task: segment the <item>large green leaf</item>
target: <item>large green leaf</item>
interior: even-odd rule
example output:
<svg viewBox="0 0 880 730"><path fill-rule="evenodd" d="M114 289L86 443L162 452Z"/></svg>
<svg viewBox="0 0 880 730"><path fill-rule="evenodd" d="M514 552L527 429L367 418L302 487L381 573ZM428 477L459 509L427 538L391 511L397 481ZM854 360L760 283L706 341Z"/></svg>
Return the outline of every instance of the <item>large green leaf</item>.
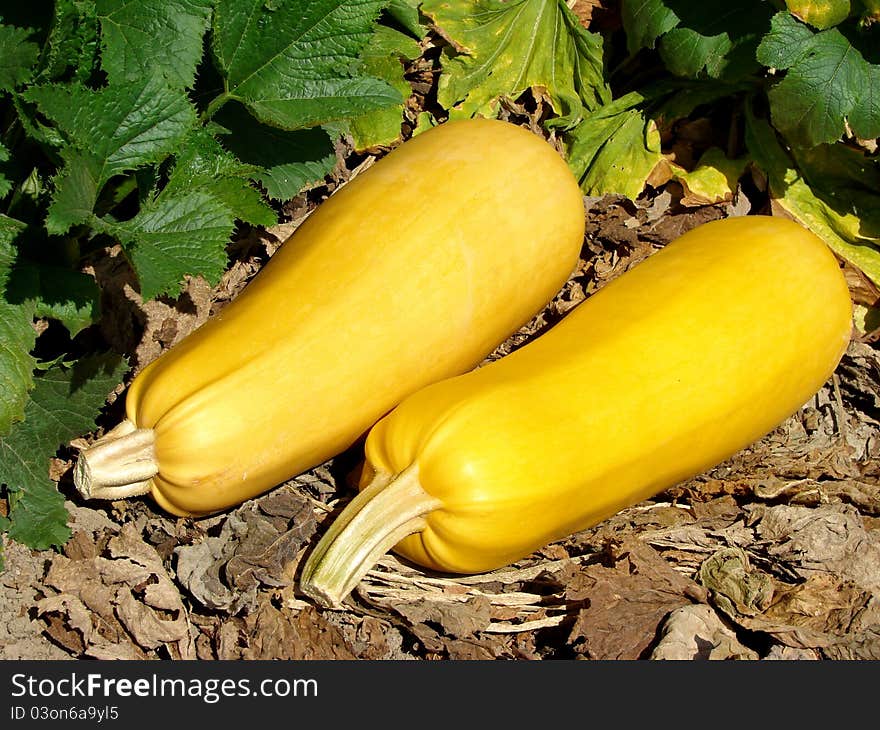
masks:
<svg viewBox="0 0 880 730"><path fill-rule="evenodd" d="M143 299L152 299L160 294L179 291L187 274L201 274L211 283L217 283L225 270L228 262L225 247L232 234L235 218L229 207L216 197L203 190L180 190L172 189L147 202L136 216L123 223L97 222L105 231L116 236L122 241L138 275Z"/></svg>
<svg viewBox="0 0 880 730"><path fill-rule="evenodd" d="M38 86L28 90L25 97L37 103L41 111L56 122L74 146L90 152L103 163L101 180L106 181L109 177L147 163L159 161L175 149L180 141L196 123L195 112L184 93L170 88L158 76L148 75L134 83L107 86L95 91L78 84Z"/></svg>
<svg viewBox="0 0 880 730"><path fill-rule="evenodd" d="M209 128L201 127L194 129L174 155L174 164L166 186L163 191L164 195L199 190L208 193L226 205L236 218L255 225L271 226L277 222L277 214L266 202L251 181L260 177L264 170L256 165L246 164L225 149L214 135L213 131L222 132L215 124Z"/></svg>
<svg viewBox="0 0 880 730"><path fill-rule="evenodd" d="M219 111L216 119L225 129L226 133L221 138L222 144L240 160L256 169L253 176L264 188L270 198L285 201L297 195L304 186L320 180L332 170L337 160L333 143L325 130L319 127L289 131L261 124L240 105L231 103Z"/></svg>
<svg viewBox="0 0 880 730"><path fill-rule="evenodd" d="M423 13L430 17L438 31L454 45L444 50L443 67L438 90L438 102L450 111L450 117L495 116L499 99L503 97L514 99L530 88L547 98L559 117L559 126L572 126L579 121L583 109L592 110L611 99L602 71L603 43L601 37L584 29L577 18L561 0L475 0L425 0L421 7Z"/></svg>
<svg viewBox="0 0 880 730"><path fill-rule="evenodd" d="M687 0L623 0L621 13L630 54L642 48L657 48L667 69L674 74L686 78L706 77L733 81L755 73L759 68L754 56L756 47L769 26L772 9L769 3L759 0L742 0L732 3L727 0L704 0L698 3Z"/></svg>
<svg viewBox="0 0 880 730"><path fill-rule="evenodd" d="M861 48L853 45L850 38L835 28L816 33L786 12L781 12L773 17L772 28L757 50L757 58L765 65L785 71L784 77L769 90L772 122L792 145L808 147L837 140L844 132L847 121L855 135L868 139L880 136L880 66L869 62Z"/></svg>
<svg viewBox="0 0 880 730"><path fill-rule="evenodd" d="M0 24L0 91L14 89L19 85L29 80L39 53L39 46L29 39L33 32L29 29Z"/></svg>
<svg viewBox="0 0 880 730"><path fill-rule="evenodd" d="M25 227L24 223L0 214L0 438L8 433L14 422L22 420L28 392L33 384L33 370L36 362L31 354L36 338L36 333L32 325L33 316L29 307L11 304L6 301L6 288L18 252L14 242Z"/></svg>
<svg viewBox="0 0 880 730"><path fill-rule="evenodd" d="M121 4L118 0L96 0L96 10L101 25L102 65L111 83L124 83L134 81L157 72L163 76L172 87L192 88L197 65L203 54L203 37L209 25L212 5L212 0L129 0Z"/></svg>
<svg viewBox="0 0 880 730"><path fill-rule="evenodd" d="M381 0L314 0L310 2L269 3L262 0L217 0L212 33L214 54L219 63L229 97L239 100L262 121L286 129L299 129L401 103L400 95L385 82L361 74L357 61L363 45L369 40L372 26L385 2Z"/></svg>
<svg viewBox="0 0 880 730"><path fill-rule="evenodd" d="M42 549L62 545L70 535L62 496L49 476L49 460L62 445L94 428L94 421L110 392L122 379L126 366L116 355L82 359L71 368L54 367L37 377L24 411L24 419L7 435L0 440L0 485L5 486L11 508L7 525L10 537L33 548Z"/></svg>
<svg viewBox="0 0 880 730"><path fill-rule="evenodd" d="M161 161L174 150L196 123L195 112L184 92L172 89L159 76L147 76L137 81L122 85L113 85L94 91L79 84L37 86L28 90L24 96L38 105L43 114L55 121L68 140L68 145L62 152L66 164L56 180L57 191L48 213L47 228L50 233L64 234L73 224L88 222L101 188L115 175L133 170L142 165Z"/></svg>

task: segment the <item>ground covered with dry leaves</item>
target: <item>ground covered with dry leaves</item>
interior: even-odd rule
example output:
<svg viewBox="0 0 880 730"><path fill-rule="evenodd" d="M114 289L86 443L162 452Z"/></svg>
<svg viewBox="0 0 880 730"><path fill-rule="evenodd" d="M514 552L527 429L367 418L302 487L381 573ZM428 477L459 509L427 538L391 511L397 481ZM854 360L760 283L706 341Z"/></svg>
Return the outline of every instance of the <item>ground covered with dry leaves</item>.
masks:
<svg viewBox="0 0 880 730"><path fill-rule="evenodd" d="M357 463L358 447L232 511L200 520L170 518L145 500L86 506L75 496L70 477L75 448L54 464L55 475L68 498L73 537L61 552L40 552L7 544L7 569L0 578L0 658L263 659L880 659L880 437L880 353L871 338L856 336L833 378L795 415L761 441L711 471L497 572L469 577L435 575L386 555L340 610L320 610L297 593L297 573L303 557L353 492L348 476ZM685 230L711 218L755 212L756 194L740 193L725 205L682 206L681 191L670 184L635 203L622 199L587 200L588 228L581 264L555 302L492 355L498 357L553 324L572 306ZM333 182L301 196L287 207L289 222L274 231L248 234L232 252L236 262L218 288L194 279L180 298L142 305L118 258L106 257L95 274L114 287L104 334L114 346L134 352L136 370L176 343L234 297L296 225L333 188ZM850 274L855 299L875 296L858 277ZM118 420L122 397L109 405L104 428ZM340 184L353 173L343 167Z"/></svg>

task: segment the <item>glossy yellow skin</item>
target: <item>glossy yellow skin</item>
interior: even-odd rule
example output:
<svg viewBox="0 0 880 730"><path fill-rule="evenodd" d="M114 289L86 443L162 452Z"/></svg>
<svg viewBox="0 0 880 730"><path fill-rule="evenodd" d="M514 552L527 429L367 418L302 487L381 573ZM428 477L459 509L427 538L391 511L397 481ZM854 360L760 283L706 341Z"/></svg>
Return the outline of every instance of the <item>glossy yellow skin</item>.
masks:
<svg viewBox="0 0 880 730"><path fill-rule="evenodd" d="M152 479L151 494L162 507L177 515L205 514L238 504L343 451L405 396L430 383L468 370L551 300L576 265L584 233L583 200L576 181L561 157L548 143L523 128L501 121L477 119L443 124L403 144L325 201L300 227L235 301L193 334L146 367L133 381L126 400L127 416L140 428L154 428L159 474Z"/></svg>
<svg viewBox="0 0 880 730"><path fill-rule="evenodd" d="M367 438L363 485L377 472L395 474L416 463L420 486L443 505L425 516L427 528L398 542L396 552L426 567L469 574L502 567L550 542L593 525L622 509L707 469L762 437L805 403L832 374L849 341L852 323L849 292L836 260L820 239L791 221L767 217L747 217L708 223L686 234L591 296L549 332L504 358L475 371L429 386L408 398L372 429Z"/></svg>

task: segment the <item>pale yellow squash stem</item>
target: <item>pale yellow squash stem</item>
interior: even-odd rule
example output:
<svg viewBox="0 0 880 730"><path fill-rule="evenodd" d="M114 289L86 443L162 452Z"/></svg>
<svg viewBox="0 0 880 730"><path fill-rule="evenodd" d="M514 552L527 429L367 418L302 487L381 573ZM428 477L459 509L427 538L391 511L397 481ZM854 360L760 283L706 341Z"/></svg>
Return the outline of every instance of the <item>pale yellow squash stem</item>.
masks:
<svg viewBox="0 0 880 730"><path fill-rule="evenodd" d="M153 429L139 428L130 420L124 419L121 423L80 453L74 472L74 484L84 499L122 499L149 493L151 486L150 480L159 472L155 451L155 434Z"/></svg>
<svg viewBox="0 0 880 730"><path fill-rule="evenodd" d="M413 465L394 477L388 474L380 473L349 503L316 546L304 565L300 583L302 592L317 603L326 607L338 607L379 558L405 537L426 528L424 516L440 506L440 500L429 495L419 483L417 465Z"/></svg>

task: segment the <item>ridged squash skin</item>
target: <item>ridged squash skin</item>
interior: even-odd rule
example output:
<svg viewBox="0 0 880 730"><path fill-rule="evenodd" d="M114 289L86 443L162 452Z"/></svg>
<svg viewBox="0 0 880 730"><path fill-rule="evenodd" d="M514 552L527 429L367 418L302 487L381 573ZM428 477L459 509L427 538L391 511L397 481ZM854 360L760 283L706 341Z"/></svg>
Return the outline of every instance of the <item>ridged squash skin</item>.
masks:
<svg viewBox="0 0 880 730"><path fill-rule="evenodd" d="M406 142L324 201L230 305L138 374L126 395L127 418L139 429L153 429L159 473L151 479L150 492L161 507L176 515L201 515L236 505L346 449L404 397L432 382L471 369L550 300L576 266L584 231L583 200L575 179L562 158L548 143L522 128L502 121L476 119L443 124Z"/></svg>
<svg viewBox="0 0 880 730"><path fill-rule="evenodd" d="M623 509L719 463L768 433L810 399L831 375L849 342L852 324L851 301L840 267L824 243L797 223L777 218L750 216L707 223L687 233L589 297L548 332L513 353L472 372L428 386L408 398L372 428L367 439L363 486L380 476L415 473L421 488L438 502L424 517L424 528L397 542L395 551L417 563L443 572L474 573L502 567L553 541L593 525Z"/></svg>

